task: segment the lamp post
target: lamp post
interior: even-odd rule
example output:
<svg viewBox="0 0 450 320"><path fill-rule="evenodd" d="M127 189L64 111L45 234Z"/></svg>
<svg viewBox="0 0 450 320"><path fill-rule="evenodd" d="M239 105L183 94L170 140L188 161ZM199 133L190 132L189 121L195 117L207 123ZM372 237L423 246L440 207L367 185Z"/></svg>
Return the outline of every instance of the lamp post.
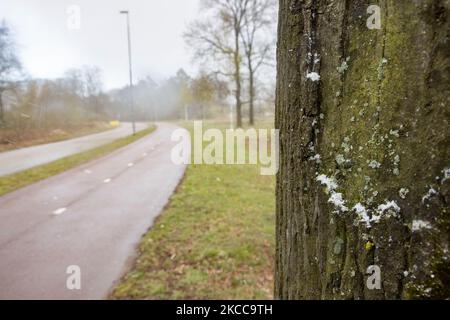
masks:
<svg viewBox="0 0 450 320"><path fill-rule="evenodd" d="M125 14L126 16L127 28L128 46L129 66L129 71L130 93L130 103L132 122L133 135L137 134L136 133L135 116L134 108L133 93L133 83L132 62L131 45L130 26L129 11L127 10L123 10L119 12L121 13L119 14Z"/></svg>

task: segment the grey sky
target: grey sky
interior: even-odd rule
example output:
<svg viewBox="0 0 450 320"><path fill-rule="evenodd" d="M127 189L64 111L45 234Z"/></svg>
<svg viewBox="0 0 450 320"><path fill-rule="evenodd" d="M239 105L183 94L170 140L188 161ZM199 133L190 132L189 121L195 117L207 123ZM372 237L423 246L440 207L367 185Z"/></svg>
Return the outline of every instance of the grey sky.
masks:
<svg viewBox="0 0 450 320"><path fill-rule="evenodd" d="M33 77L52 78L61 76L66 69L86 65L98 65L103 71L103 78L107 89L127 84L128 75L125 16L119 15L118 10L127 9L131 12L132 39L135 79L150 75L157 79L165 78L174 74L180 67L193 74L197 69L191 64L191 57L182 38L182 34L188 22L195 18L198 13L198 0L18 0L1 0L0 5L0 19L6 19L13 29L21 58L25 68ZM81 24L79 30L72 30L67 27L69 16L67 10L70 5L78 5L81 10Z"/></svg>

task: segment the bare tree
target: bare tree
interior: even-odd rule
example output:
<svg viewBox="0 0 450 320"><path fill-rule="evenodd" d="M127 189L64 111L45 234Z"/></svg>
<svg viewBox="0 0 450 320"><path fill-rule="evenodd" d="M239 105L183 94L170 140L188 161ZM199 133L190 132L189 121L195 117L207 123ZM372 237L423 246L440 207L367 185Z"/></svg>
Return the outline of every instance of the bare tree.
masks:
<svg viewBox="0 0 450 320"><path fill-rule="evenodd" d="M103 85L102 78L102 72L100 68L93 66L85 66L83 69L84 80L85 92L85 100L87 104L88 109L99 114L101 105L99 99L102 92Z"/></svg>
<svg viewBox="0 0 450 320"><path fill-rule="evenodd" d="M15 51L15 46L12 37L10 29L7 25L5 21L2 21L0 25L0 126L4 126L4 109L2 97L3 93L7 90L12 88L15 79L20 75L21 71L21 65Z"/></svg>
<svg viewBox="0 0 450 320"><path fill-rule="evenodd" d="M200 112L202 120L205 118L205 106L211 103L214 99L215 87L213 81L209 75L203 73L197 78L192 81L191 89L194 102L197 103L200 108Z"/></svg>
<svg viewBox="0 0 450 320"><path fill-rule="evenodd" d="M234 81L235 85L236 123L238 127L242 127L242 97L241 52L241 42L240 37L248 4L250 0L203 0L202 5L202 10L206 17L204 20L198 20L193 22L184 36L187 42L195 51L195 58L200 59L207 58L216 62L221 61L225 61L225 68L218 66L221 70L217 71L223 75L230 76ZM232 71L228 73L228 66L231 66Z"/></svg>
<svg viewBox="0 0 450 320"><path fill-rule="evenodd" d="M80 100L87 110L93 111L98 114L101 106L100 102L102 94L103 85L102 78L102 71L99 67L93 66L84 66L79 69L76 68L66 71L65 76L62 80L70 94L75 95Z"/></svg>
<svg viewBox="0 0 450 320"><path fill-rule="evenodd" d="M271 39L272 29L276 21L276 4L274 0L249 0L241 32L241 37L248 71L249 83L249 121L250 125L254 125L254 108L256 92L255 77L261 66L273 58L273 51L275 44L274 39Z"/></svg>
<svg viewBox="0 0 450 320"><path fill-rule="evenodd" d="M102 73L101 69L95 66L85 66L84 68L83 66L83 71L85 90L85 95L89 97L90 96L96 96L100 94L102 90L103 85L102 78Z"/></svg>
<svg viewBox="0 0 450 320"><path fill-rule="evenodd" d="M64 74L63 80L68 91L77 96L80 97L84 96L84 86L83 75L82 70L75 68L66 71Z"/></svg>

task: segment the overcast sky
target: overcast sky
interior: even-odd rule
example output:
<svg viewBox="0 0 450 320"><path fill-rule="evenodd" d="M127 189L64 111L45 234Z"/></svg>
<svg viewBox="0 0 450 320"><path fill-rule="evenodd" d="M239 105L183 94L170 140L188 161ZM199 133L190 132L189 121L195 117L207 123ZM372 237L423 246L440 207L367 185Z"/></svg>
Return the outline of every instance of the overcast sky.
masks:
<svg viewBox="0 0 450 320"><path fill-rule="evenodd" d="M102 69L106 89L124 86L128 80L127 42L125 16L119 15L118 10L127 9L131 11L131 26L135 80L149 75L158 80L174 75L179 68L183 68L189 73L195 73L196 69L192 64L190 54L183 41L182 34L188 22L195 18L198 13L198 0L43 0L0 0L0 19L5 19L12 26L22 61L25 68L31 76L42 78L55 78L61 76L66 69L88 65L96 65ZM69 10L75 5L81 9L80 27L78 30L74 11Z"/></svg>

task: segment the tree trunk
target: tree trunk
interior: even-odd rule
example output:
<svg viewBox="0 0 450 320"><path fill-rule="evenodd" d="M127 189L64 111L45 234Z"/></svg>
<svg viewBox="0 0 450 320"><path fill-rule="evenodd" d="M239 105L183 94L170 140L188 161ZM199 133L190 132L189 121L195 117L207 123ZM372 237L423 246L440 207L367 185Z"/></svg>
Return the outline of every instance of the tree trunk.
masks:
<svg viewBox="0 0 450 320"><path fill-rule="evenodd" d="M234 54L235 74L235 81L236 89L235 93L236 105L236 126L239 128L243 127L242 126L242 115L241 86L241 77L240 66L241 62L240 53L240 46L239 41L240 29L236 29L235 32L235 50Z"/></svg>
<svg viewBox="0 0 450 320"><path fill-rule="evenodd" d="M249 56L248 59L249 83L249 123L252 127L254 124L254 102L255 97L254 76L254 72L251 59L251 56Z"/></svg>
<svg viewBox="0 0 450 320"><path fill-rule="evenodd" d="M278 71L276 109L276 126L280 131L280 169L277 179L277 208L275 297L281 299L377 299L450 298L448 249L450 229L448 209L449 143L448 131L449 73L449 2L441 0L407 1L389 0L369 1L280 0L278 43ZM381 29L369 29L366 24L368 6L375 3L381 7ZM367 270L371 265L380 267L381 285L380 290L367 284L370 279Z"/></svg>
<svg viewBox="0 0 450 320"><path fill-rule="evenodd" d="M184 117L185 121L189 121L188 105L184 105Z"/></svg>
<svg viewBox="0 0 450 320"><path fill-rule="evenodd" d="M0 90L0 127L3 127L5 122L4 119L4 108L2 96L3 94L3 90Z"/></svg>

